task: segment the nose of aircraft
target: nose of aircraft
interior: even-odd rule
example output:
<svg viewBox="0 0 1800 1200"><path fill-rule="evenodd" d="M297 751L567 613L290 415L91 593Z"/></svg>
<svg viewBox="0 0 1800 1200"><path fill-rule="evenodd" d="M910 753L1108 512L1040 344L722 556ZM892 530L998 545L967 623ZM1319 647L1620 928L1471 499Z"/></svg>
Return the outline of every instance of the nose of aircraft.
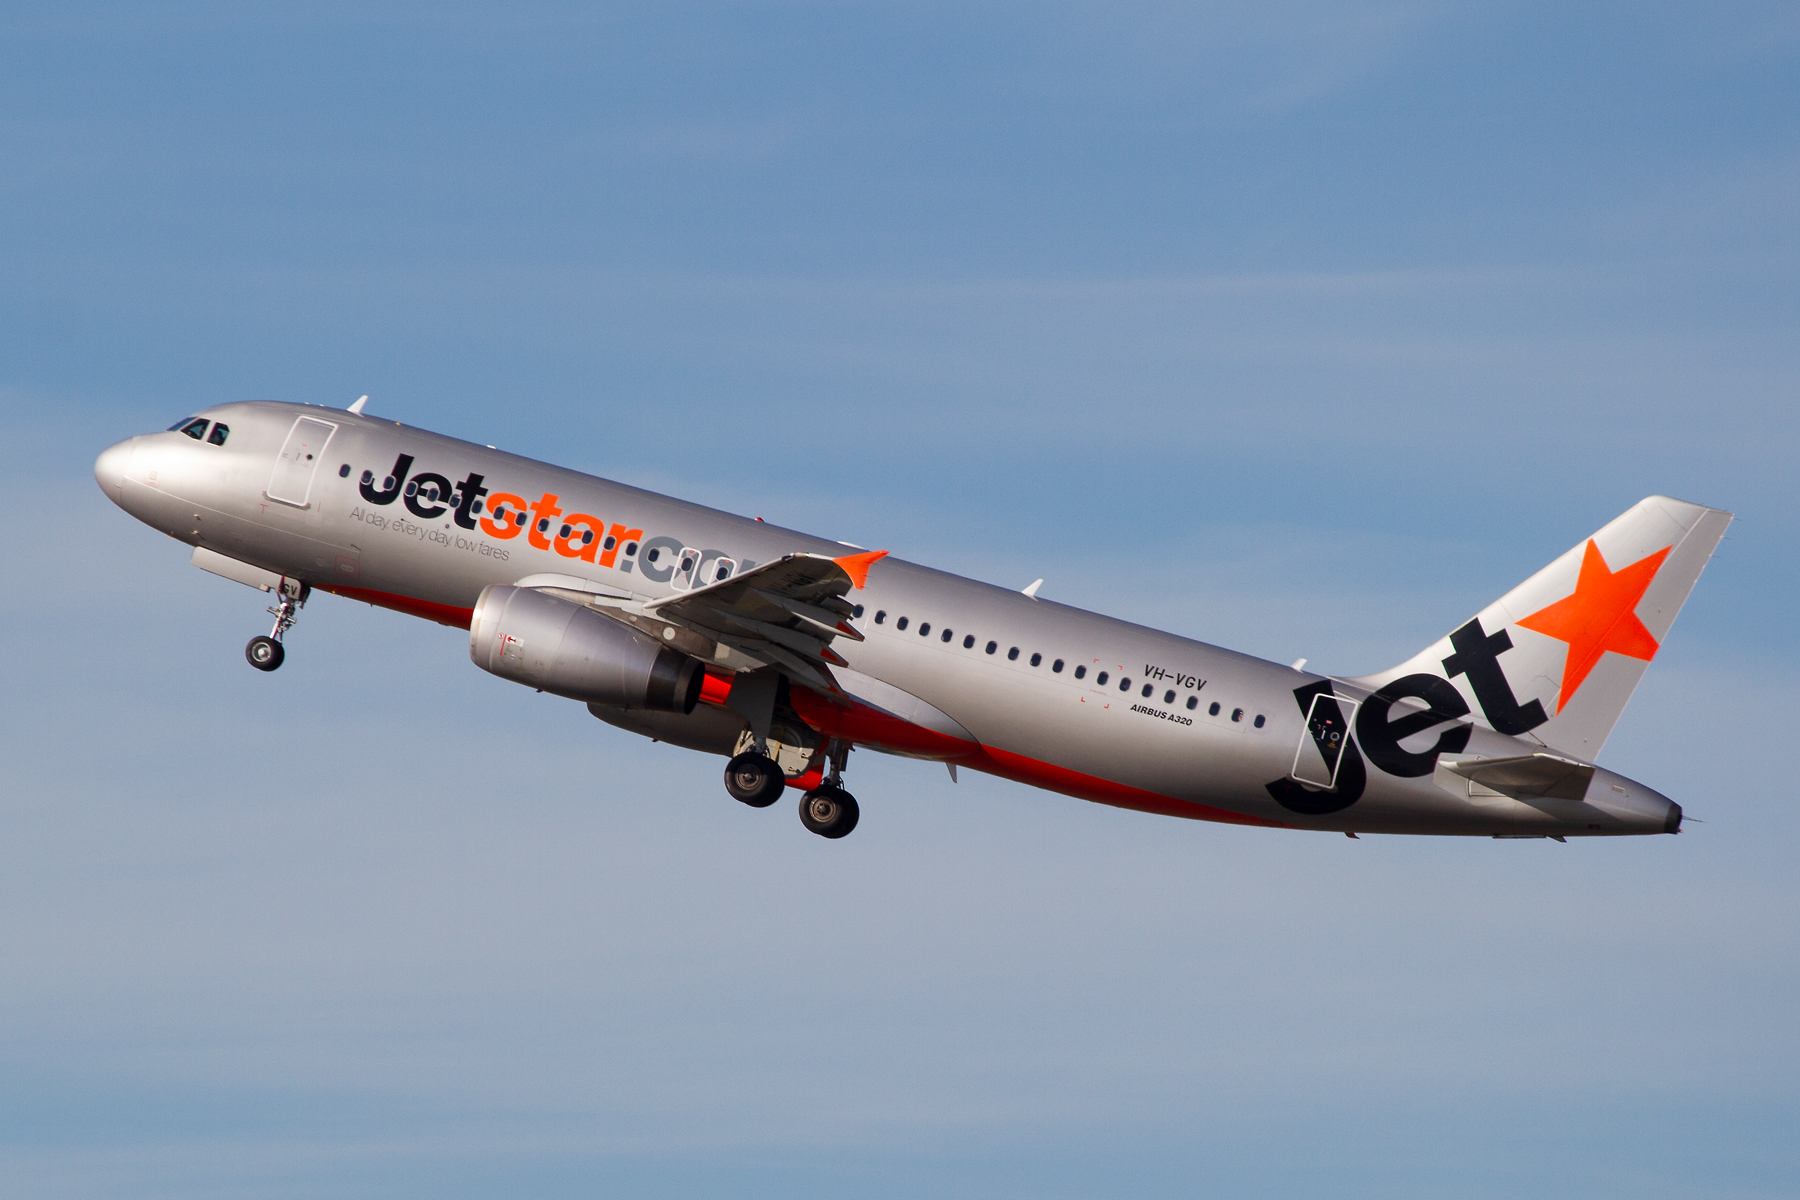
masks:
<svg viewBox="0 0 1800 1200"><path fill-rule="evenodd" d="M97 482L108 497L118 503L122 484L136 439L132 438L117 443L102 451L96 460L94 470Z"/></svg>

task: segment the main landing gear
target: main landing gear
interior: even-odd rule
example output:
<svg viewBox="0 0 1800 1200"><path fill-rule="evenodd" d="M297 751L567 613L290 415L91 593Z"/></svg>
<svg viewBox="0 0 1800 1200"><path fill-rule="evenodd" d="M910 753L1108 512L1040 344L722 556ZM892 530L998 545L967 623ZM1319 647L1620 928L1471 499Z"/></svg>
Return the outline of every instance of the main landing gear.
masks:
<svg viewBox="0 0 1800 1200"><path fill-rule="evenodd" d="M804 794L800 802L799 813L802 824L811 832L830 839L844 838L854 829L859 819L859 810L856 800L841 784L841 776L850 748L849 742L834 738L828 745L829 773L822 785Z"/></svg>
<svg viewBox="0 0 1800 1200"><path fill-rule="evenodd" d="M285 660L285 652L282 640L285 634L296 622L299 609L303 607L310 594L311 586L284 579L278 592L278 603L266 610L276 618L270 634L256 637L250 640L245 649L246 660L256 669L267 672L277 670Z"/></svg>
<svg viewBox="0 0 1800 1200"><path fill-rule="evenodd" d="M762 808L770 806L780 799L785 789L785 777L777 763L765 754L753 750L733 757L727 765L724 776L727 791L735 799L751 807Z"/></svg>
<svg viewBox="0 0 1800 1200"><path fill-rule="evenodd" d="M854 797L840 786L828 783L805 794L801 799L799 811L802 824L811 832L830 839L842 838L854 830L859 818L859 809Z"/></svg>
<svg viewBox="0 0 1800 1200"><path fill-rule="evenodd" d="M856 800L841 784L841 773L850 748L849 743L834 739L829 746L830 776L818 787L805 793L800 802L799 811L801 822L811 832L830 839L843 838L854 829L860 817ZM786 787L785 776L775 761L756 748L732 758L725 769L725 785L732 797L752 807L768 807L781 797Z"/></svg>

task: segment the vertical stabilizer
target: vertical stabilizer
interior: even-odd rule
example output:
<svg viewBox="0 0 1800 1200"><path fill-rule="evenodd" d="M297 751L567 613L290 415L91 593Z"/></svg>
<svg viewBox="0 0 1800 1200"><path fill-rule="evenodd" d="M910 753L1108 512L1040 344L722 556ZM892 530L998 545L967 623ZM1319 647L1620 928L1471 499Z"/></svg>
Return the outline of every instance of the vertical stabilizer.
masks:
<svg viewBox="0 0 1800 1200"><path fill-rule="evenodd" d="M1350 681L1376 690L1408 676L1425 675L1446 679L1460 691L1476 721L1506 734L1524 735L1589 761L1598 754L1733 517L1730 513L1660 496L1645 499L1419 655L1395 669Z"/></svg>

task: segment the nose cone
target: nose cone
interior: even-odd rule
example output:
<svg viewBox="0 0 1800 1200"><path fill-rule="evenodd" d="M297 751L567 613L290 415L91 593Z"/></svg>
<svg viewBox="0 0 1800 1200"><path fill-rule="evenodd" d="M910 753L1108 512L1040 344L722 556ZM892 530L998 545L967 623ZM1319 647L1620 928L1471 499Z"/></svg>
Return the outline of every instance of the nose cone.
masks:
<svg viewBox="0 0 1800 1200"><path fill-rule="evenodd" d="M121 488L136 439L132 438L115 444L102 452L96 460L94 469L96 480L105 494L117 504L120 499Z"/></svg>

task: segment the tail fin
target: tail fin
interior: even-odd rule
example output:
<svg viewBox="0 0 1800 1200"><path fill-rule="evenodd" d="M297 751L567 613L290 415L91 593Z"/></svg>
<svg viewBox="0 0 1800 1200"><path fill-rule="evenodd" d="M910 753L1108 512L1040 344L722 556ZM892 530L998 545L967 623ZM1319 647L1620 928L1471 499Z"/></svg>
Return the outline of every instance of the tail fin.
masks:
<svg viewBox="0 0 1800 1200"><path fill-rule="evenodd" d="M1646 498L1418 656L1388 671L1349 681L1375 690L1413 674L1446 679L1460 691L1478 722L1506 734L1527 734L1546 745L1592 761L1606 740L1731 521L1733 514L1661 496Z"/></svg>

